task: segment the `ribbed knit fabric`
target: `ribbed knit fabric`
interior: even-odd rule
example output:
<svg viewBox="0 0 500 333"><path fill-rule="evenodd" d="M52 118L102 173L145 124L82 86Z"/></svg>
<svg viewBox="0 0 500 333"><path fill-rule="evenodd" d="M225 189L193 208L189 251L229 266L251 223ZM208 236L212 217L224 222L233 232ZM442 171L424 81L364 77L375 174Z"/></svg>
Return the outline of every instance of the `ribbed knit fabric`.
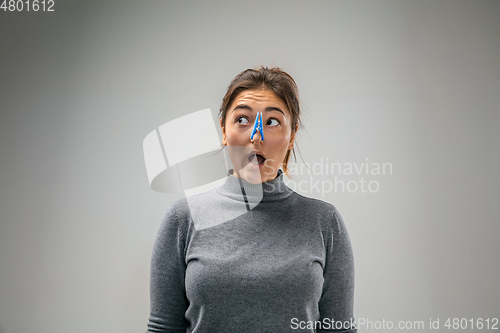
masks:
<svg viewBox="0 0 500 333"><path fill-rule="evenodd" d="M281 169L275 179L261 184L253 184L233 176L231 169L223 186L208 192L179 200L169 208L156 238L151 263L151 311L147 332L192 333L299 332L357 332L353 323L354 273L353 256L349 237L341 216L332 204L299 195L284 184Z"/></svg>

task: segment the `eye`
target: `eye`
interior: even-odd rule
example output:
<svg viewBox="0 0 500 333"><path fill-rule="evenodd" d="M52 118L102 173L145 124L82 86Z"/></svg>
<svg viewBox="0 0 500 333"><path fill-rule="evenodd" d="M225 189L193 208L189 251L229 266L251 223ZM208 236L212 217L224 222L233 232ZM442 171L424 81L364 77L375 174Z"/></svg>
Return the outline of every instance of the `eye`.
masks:
<svg viewBox="0 0 500 333"><path fill-rule="evenodd" d="M248 119L245 117L239 116L241 117L236 118L236 122L240 124L243 124L244 125L249 123Z"/></svg>
<svg viewBox="0 0 500 333"><path fill-rule="evenodd" d="M270 118L268 119L266 124L270 126L276 126L280 124L280 123L277 119L273 118Z"/></svg>

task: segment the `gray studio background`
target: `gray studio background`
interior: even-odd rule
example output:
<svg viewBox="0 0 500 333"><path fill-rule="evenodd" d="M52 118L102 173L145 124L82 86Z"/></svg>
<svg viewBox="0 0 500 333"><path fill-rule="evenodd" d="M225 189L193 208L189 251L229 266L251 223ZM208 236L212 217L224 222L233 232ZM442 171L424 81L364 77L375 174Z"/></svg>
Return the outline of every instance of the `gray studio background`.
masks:
<svg viewBox="0 0 500 333"><path fill-rule="evenodd" d="M365 180L379 182L377 193L304 193L335 204L343 217L351 237L356 266L355 317L378 321L404 321L440 319L442 332L446 318L500 318L499 212L500 122L500 1L319 1L185 2L161 1L127 2L115 1L55 2L55 12L0 13L0 333L48 332L145 332L149 314L149 271L152 246L161 221L170 204L182 195L156 193L149 188L141 143L148 133L164 123L192 112L211 107L215 121L224 92L231 79L244 69L262 64L281 66L297 80L302 99L304 128L298 138L299 162L392 163L392 175L364 175ZM332 175L314 175L314 180L327 181ZM310 179L308 175L299 175L296 179ZM360 180L356 175L341 178Z"/></svg>

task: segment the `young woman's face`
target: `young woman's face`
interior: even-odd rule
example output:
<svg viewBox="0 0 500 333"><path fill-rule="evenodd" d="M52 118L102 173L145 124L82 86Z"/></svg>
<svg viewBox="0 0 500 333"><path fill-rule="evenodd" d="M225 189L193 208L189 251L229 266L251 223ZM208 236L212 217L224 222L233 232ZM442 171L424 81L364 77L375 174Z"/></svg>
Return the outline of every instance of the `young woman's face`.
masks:
<svg viewBox="0 0 500 333"><path fill-rule="evenodd" d="M234 168L233 175L255 184L265 182L275 178L288 150L292 149L296 131L291 131L292 117L284 102L271 90L245 90L239 93L227 110L225 127L221 122L223 137L222 145L227 145L230 158ZM253 140L250 138L257 116L262 111L262 127L264 135L263 142L258 130L254 135Z"/></svg>

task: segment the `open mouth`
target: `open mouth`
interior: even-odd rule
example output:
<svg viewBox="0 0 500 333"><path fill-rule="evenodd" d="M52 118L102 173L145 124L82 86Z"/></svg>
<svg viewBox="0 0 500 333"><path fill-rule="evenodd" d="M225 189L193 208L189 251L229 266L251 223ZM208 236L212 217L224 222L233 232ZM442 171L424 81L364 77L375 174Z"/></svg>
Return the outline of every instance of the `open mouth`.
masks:
<svg viewBox="0 0 500 333"><path fill-rule="evenodd" d="M251 153L248 157L249 162L255 165L260 165L264 163L265 161L265 159L261 154Z"/></svg>

